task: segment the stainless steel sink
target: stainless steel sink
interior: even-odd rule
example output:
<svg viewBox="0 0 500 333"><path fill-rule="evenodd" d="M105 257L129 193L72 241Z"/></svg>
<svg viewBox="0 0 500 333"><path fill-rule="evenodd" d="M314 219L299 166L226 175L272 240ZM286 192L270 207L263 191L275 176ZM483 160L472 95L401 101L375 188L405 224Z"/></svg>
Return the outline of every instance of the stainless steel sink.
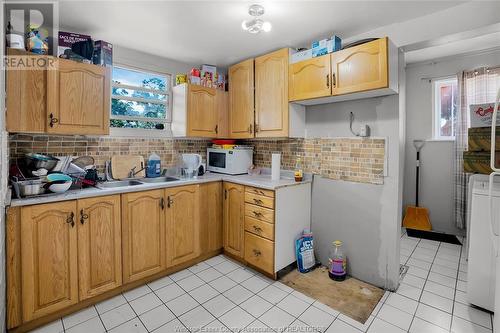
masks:
<svg viewBox="0 0 500 333"><path fill-rule="evenodd" d="M105 189L109 188L114 188L130 186L142 185L143 184L141 181L135 180L124 180L120 181L111 181L99 183L96 187Z"/></svg>
<svg viewBox="0 0 500 333"><path fill-rule="evenodd" d="M141 182L146 183L160 183L167 182L178 181L179 179L174 177L164 176L163 177L149 178L144 178L140 179Z"/></svg>

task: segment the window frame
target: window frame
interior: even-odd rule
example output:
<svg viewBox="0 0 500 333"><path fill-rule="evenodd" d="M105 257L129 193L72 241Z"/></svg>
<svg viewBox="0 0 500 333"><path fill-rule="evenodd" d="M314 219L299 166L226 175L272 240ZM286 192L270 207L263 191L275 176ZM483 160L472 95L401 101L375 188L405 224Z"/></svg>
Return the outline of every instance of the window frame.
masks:
<svg viewBox="0 0 500 333"><path fill-rule="evenodd" d="M120 84L114 85L112 75L111 73L110 92L110 107L109 111L110 119L110 131L109 135L113 137L140 137L151 138L172 137L171 124L172 120L173 94L173 76L171 73L139 67L122 63L114 63L112 68L116 67L129 70L154 74L165 77L168 84L168 88L165 92L167 100L165 104L167 108L166 117L160 121L164 124L164 130L159 130L136 128L120 128L111 126L111 119L136 120L144 121L144 117L129 117L112 115L112 105L111 101L113 98L113 87L117 87L136 90L154 92L159 92L158 90L146 88L137 87L129 85ZM135 100L141 102L150 102L149 100L137 99L130 97L124 98L124 100ZM146 121L159 120L156 118L151 118Z"/></svg>
<svg viewBox="0 0 500 333"><path fill-rule="evenodd" d="M442 136L440 133L440 122L441 116L440 99L440 95L439 91L442 86L448 83L456 82L457 86L457 95L458 93L458 78L456 75L443 77L432 79L432 141L455 141L455 136ZM461 107L458 104L457 108Z"/></svg>

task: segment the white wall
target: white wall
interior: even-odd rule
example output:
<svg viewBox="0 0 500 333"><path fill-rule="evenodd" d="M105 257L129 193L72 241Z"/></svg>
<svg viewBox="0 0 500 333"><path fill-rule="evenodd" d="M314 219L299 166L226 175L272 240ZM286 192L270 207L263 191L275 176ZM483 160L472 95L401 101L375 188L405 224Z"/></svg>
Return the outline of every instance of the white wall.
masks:
<svg viewBox="0 0 500 333"><path fill-rule="evenodd" d="M472 55L465 55L440 59L430 62L407 65L406 80L407 91L406 102L407 117L406 126L406 145L404 183L404 194L403 198L404 206L414 205L415 195L415 164L416 152L413 146L413 139L432 139L432 84L422 78L446 76L456 74L463 70L472 69L483 66L489 66L500 65L500 50ZM421 157L422 163L421 174L420 205L429 209L431 222L434 230L454 234L462 234L463 230L455 228L453 208L453 142L449 141L444 142L428 141L422 149Z"/></svg>
<svg viewBox="0 0 500 333"><path fill-rule="evenodd" d="M400 177L400 152L399 95L389 96L306 107L306 125L308 137L352 137L349 127L349 112L354 112L356 119L360 122L369 124L373 137L386 137L388 141L388 176L384 180L384 185L377 185L331 180L316 176L313 183L312 218L312 230L315 236L315 248L321 263L326 264L332 240L343 240L347 257L349 274L359 279L387 289L394 289L398 286L399 258L399 240L401 220L399 215L401 198L399 189Z"/></svg>

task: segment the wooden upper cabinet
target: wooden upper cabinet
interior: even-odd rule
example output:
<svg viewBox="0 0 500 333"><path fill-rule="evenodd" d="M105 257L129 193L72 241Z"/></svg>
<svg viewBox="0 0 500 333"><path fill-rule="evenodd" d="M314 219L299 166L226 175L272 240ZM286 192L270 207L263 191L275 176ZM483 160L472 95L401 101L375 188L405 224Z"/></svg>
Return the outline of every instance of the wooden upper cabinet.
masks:
<svg viewBox="0 0 500 333"><path fill-rule="evenodd" d="M337 95L383 88L387 88L389 80L388 75L388 37L363 44L342 50L331 54L332 72L333 77L332 86L332 94Z"/></svg>
<svg viewBox="0 0 500 333"><path fill-rule="evenodd" d="M229 138L229 109L228 92L220 90L217 90L216 99L218 121L217 138Z"/></svg>
<svg viewBox="0 0 500 333"><path fill-rule="evenodd" d="M218 130L218 117L216 89L195 85L188 85L188 99L187 101L188 105L187 120L188 128L187 135L195 137L207 137L212 138L217 136Z"/></svg>
<svg viewBox="0 0 500 333"><path fill-rule="evenodd" d="M122 282L121 231L121 220L120 195L114 195L112 196L98 197L78 200L77 205L78 247L79 290L80 300L84 300L120 286Z"/></svg>
<svg viewBox="0 0 500 333"><path fill-rule="evenodd" d="M122 239L123 271L123 282L125 283L137 280L160 272L166 268L165 243L165 209L164 190L154 190L150 191L122 194Z"/></svg>
<svg viewBox="0 0 500 333"><path fill-rule="evenodd" d="M47 70L47 129L48 133L67 134L109 134L110 94L110 88L111 68L87 64L58 58L58 70Z"/></svg>
<svg viewBox="0 0 500 333"><path fill-rule="evenodd" d="M32 68L34 69L7 69L6 74L6 128L8 132L20 132L41 133L45 132L46 126L46 94L47 74L47 70ZM8 56L12 56L26 58L33 57L23 50L7 49Z"/></svg>
<svg viewBox="0 0 500 333"><path fill-rule="evenodd" d="M230 67L228 75L229 75L229 136L232 138L254 138L254 59L249 59Z"/></svg>
<svg viewBox="0 0 500 333"><path fill-rule="evenodd" d="M224 182L223 222L223 233L224 251L225 251L239 258L244 258L244 201L245 189L243 185L234 184L232 183Z"/></svg>
<svg viewBox="0 0 500 333"><path fill-rule="evenodd" d="M22 279L22 313L24 322L48 315L78 302L78 267L77 246L76 201L65 201L56 203L36 205L23 207L21 211L21 247Z"/></svg>
<svg viewBox="0 0 500 333"><path fill-rule="evenodd" d="M289 100L294 101L329 96L331 95L331 79L330 54L313 58L292 64L289 65Z"/></svg>
<svg viewBox="0 0 500 333"><path fill-rule="evenodd" d="M288 77L289 49L285 48L272 53L255 58L255 137L284 137L288 136L289 117L288 102Z"/></svg>

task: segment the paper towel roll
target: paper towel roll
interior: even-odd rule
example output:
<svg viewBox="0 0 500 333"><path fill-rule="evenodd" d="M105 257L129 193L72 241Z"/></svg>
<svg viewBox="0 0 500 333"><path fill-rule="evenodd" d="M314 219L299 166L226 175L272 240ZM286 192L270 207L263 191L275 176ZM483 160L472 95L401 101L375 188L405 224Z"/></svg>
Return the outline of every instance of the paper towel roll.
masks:
<svg viewBox="0 0 500 333"><path fill-rule="evenodd" d="M274 182L275 181L280 179L280 170L281 158L281 154L277 153L273 153L272 156L271 174L271 178Z"/></svg>

